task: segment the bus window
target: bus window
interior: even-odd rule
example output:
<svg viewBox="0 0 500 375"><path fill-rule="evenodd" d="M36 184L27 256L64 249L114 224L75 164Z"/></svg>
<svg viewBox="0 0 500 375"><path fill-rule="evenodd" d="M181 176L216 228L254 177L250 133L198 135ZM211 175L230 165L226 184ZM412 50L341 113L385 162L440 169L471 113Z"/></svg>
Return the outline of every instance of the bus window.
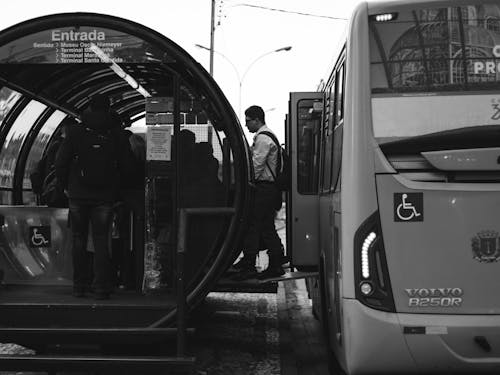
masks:
<svg viewBox="0 0 500 375"><path fill-rule="evenodd" d="M444 132L461 129L464 147L485 147L484 143L470 144L470 135L500 124L498 91L500 87L500 26L500 17L498 5L491 4L486 6L478 5L406 9L398 12L397 19L379 23L374 17L370 18L370 41L372 108L373 128L376 139L382 145L391 142L413 141L415 137L440 133L444 138L435 141L441 149L447 147ZM414 147L415 152L422 152L426 146L417 139L420 144ZM454 141L453 148L461 146ZM403 152L409 151L405 145Z"/></svg>
<svg viewBox="0 0 500 375"><path fill-rule="evenodd" d="M323 167L322 168L323 175L322 184L322 192L330 192L331 179L332 159L333 130L333 125L332 116L328 116L328 118L325 118L324 125L324 148L323 153L325 154ZM333 90L330 89L329 97L331 98L334 94Z"/></svg>
<svg viewBox="0 0 500 375"><path fill-rule="evenodd" d="M329 187L328 191L332 191L333 185L333 173L334 175L333 166L334 168L333 160L334 148L335 136L334 131L336 122L335 119L335 105L336 101L335 94L335 82L330 86L329 93L329 100L330 104L328 120L331 134L331 141L332 147L328 150L330 157L332 161L330 164L330 178L328 187Z"/></svg>
<svg viewBox="0 0 500 375"><path fill-rule="evenodd" d="M345 71L343 63L336 73L335 96L335 124L333 134L333 152L332 173L331 186L332 190L339 189L341 185L337 182L340 176L342 153L343 123L344 105L344 83Z"/></svg>
<svg viewBox="0 0 500 375"><path fill-rule="evenodd" d="M337 72L336 85L335 84L336 94L336 126L341 125L339 124L343 121L344 113L344 65L342 65Z"/></svg>
<svg viewBox="0 0 500 375"><path fill-rule="evenodd" d="M320 137L321 113L314 110L314 100L302 100L298 102L297 145L297 189L300 194L316 194L318 189L318 173L319 165L317 156L320 145Z"/></svg>

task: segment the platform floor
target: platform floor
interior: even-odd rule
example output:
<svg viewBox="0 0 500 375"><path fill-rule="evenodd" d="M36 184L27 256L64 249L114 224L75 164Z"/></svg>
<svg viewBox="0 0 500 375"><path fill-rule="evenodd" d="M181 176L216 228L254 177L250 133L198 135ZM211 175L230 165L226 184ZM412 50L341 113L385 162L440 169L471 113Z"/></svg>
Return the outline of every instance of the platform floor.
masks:
<svg viewBox="0 0 500 375"><path fill-rule="evenodd" d="M277 293L210 293L205 303L196 313L195 319L198 324L190 348L197 359L197 374L204 375L336 375L340 372L329 372L329 359L319 323L313 315L304 280L289 280L278 283Z"/></svg>

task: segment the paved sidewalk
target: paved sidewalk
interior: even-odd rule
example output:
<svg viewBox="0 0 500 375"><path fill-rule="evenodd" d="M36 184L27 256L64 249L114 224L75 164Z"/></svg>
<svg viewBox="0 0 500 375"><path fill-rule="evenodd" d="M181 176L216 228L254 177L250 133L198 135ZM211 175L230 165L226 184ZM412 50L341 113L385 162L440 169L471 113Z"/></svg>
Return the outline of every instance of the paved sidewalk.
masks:
<svg viewBox="0 0 500 375"><path fill-rule="evenodd" d="M335 375L329 372L329 362L328 352L319 321L313 317L311 301L308 297L304 279L281 282L278 291L278 303L281 351L281 375Z"/></svg>
<svg viewBox="0 0 500 375"><path fill-rule="evenodd" d="M307 293L304 280L292 280L280 283L277 294L267 293L210 293L205 303L196 314L197 331L192 340L191 352L197 357L197 375L334 375L329 373L327 353L319 323L312 315L312 308Z"/></svg>
<svg viewBox="0 0 500 375"><path fill-rule="evenodd" d="M192 340L190 351L197 357L197 375L280 375L280 353L276 294L266 293L210 293L205 303L197 312L196 320L197 322L196 333Z"/></svg>

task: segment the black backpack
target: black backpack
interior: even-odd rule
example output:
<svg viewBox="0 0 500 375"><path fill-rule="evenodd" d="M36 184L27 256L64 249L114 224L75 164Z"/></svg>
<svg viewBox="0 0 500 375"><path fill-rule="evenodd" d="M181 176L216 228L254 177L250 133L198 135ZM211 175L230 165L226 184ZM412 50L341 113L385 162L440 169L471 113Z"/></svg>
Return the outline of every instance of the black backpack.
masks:
<svg viewBox="0 0 500 375"><path fill-rule="evenodd" d="M45 204L49 207L63 208L68 206L68 199L60 185L57 181L55 168L53 168L44 179L41 194L41 203Z"/></svg>
<svg viewBox="0 0 500 375"><path fill-rule="evenodd" d="M111 131L101 133L91 128L85 127L81 135L81 139L77 139L76 163L80 180L83 185L91 187L100 188L110 187L117 184L119 178L117 153L118 149L116 142Z"/></svg>
<svg viewBox="0 0 500 375"><path fill-rule="evenodd" d="M258 134L263 134L271 138L276 145L278 149L278 155L277 170L276 177L269 166L268 167L270 171L273 176L276 185L280 191L286 191L290 190L291 182L291 175L289 157L285 149L280 145L278 140L274 134L267 131L263 131Z"/></svg>

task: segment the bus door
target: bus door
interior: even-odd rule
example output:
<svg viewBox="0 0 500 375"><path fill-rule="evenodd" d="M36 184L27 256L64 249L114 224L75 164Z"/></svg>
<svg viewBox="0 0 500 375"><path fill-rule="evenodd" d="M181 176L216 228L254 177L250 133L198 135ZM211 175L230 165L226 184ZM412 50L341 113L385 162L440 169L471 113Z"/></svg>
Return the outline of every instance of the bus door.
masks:
<svg viewBox="0 0 500 375"><path fill-rule="evenodd" d="M318 192L320 129L323 107L323 94L319 92L299 92L290 94L289 107L289 114L287 118L286 141L291 167L291 188L287 197L287 252L291 257L292 265L300 269L315 269L318 264L319 255Z"/></svg>

